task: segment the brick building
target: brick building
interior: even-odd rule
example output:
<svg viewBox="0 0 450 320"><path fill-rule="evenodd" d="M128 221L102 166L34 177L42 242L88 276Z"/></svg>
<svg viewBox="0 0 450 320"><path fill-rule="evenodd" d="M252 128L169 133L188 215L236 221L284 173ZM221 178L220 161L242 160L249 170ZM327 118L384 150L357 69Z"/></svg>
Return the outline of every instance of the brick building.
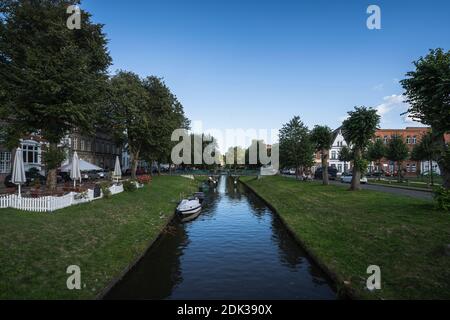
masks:
<svg viewBox="0 0 450 320"><path fill-rule="evenodd" d="M390 139L395 136L400 136L406 144L410 152L411 152L416 144L420 143L422 137L430 131L430 127L407 127L404 129L380 129L376 131L376 139L381 139L386 145ZM402 170L406 176L415 176L422 173L427 172L430 170L428 161L415 161L408 159L402 162ZM385 172L392 174L397 172L397 168L395 163L386 159L382 159L381 164L381 168L374 164L373 163L369 169L376 171L382 170ZM437 162L432 162L433 172L439 174L440 172ZM448 134L445 141L450 142L450 136Z"/></svg>

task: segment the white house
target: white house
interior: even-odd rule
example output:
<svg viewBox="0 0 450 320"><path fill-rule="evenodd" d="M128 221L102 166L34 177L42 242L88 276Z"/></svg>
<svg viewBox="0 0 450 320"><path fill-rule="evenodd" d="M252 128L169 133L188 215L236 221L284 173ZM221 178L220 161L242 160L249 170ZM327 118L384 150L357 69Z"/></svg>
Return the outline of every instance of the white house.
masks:
<svg viewBox="0 0 450 320"><path fill-rule="evenodd" d="M339 128L333 131L333 141L331 149L329 151L329 166L337 169L338 175L350 170L350 162L339 161L339 157L340 153L343 146L348 146L348 145L343 136L341 128ZM314 171L319 167L321 167L321 156L320 152L316 153Z"/></svg>

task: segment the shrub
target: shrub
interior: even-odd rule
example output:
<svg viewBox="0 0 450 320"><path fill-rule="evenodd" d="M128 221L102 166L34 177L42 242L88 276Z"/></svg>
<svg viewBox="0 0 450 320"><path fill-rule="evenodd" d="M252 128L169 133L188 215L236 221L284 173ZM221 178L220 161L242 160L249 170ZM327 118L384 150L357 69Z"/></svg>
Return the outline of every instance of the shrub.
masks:
<svg viewBox="0 0 450 320"><path fill-rule="evenodd" d="M110 183L106 182L102 182L101 184L100 182L100 187L103 194L103 197L107 199L111 197L111 192L109 188L110 187Z"/></svg>
<svg viewBox="0 0 450 320"><path fill-rule="evenodd" d="M441 210L450 211L450 189L447 189L441 186L440 186L434 189L434 199L436 202L436 208Z"/></svg>
<svg viewBox="0 0 450 320"><path fill-rule="evenodd" d="M140 184L148 184L151 180L151 176L149 175L142 175L137 178L137 179Z"/></svg>
<svg viewBox="0 0 450 320"><path fill-rule="evenodd" d="M123 182L124 191L131 192L135 191L137 189L136 185L136 181L132 180L128 180Z"/></svg>

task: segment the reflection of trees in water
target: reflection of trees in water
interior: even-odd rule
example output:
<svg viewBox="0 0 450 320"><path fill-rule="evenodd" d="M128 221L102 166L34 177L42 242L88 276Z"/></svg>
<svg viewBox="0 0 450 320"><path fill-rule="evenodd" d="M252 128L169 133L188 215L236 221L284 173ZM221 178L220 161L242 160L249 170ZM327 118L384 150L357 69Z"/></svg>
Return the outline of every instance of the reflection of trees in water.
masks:
<svg viewBox="0 0 450 320"><path fill-rule="evenodd" d="M331 286L332 281L327 280L324 275L322 271L316 266L312 264L310 264L308 268L310 274L313 282L319 285L328 284L330 284Z"/></svg>
<svg viewBox="0 0 450 320"><path fill-rule="evenodd" d="M279 218L273 216L272 219L273 241L277 243L279 248L279 258L281 263L284 264L293 269L297 269L303 262L304 257L305 259L305 254L291 236Z"/></svg>
<svg viewBox="0 0 450 320"><path fill-rule="evenodd" d="M183 253L183 249L187 246L189 242L184 225L177 222L169 227L167 231L158 242L155 247L151 249L141 261L110 293L105 299L162 299L170 297L175 287L183 281L180 266L180 258Z"/></svg>

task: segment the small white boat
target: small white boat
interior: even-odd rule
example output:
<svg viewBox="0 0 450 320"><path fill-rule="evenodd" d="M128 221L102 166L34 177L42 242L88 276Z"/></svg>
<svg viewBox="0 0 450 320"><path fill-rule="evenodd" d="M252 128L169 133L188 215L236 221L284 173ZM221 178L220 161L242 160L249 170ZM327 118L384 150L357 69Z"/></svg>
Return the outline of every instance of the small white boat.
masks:
<svg viewBox="0 0 450 320"><path fill-rule="evenodd" d="M177 208L177 213L183 217L184 217L195 214L200 212L201 208L201 204L198 198L193 198L195 199L185 199L180 202Z"/></svg>

